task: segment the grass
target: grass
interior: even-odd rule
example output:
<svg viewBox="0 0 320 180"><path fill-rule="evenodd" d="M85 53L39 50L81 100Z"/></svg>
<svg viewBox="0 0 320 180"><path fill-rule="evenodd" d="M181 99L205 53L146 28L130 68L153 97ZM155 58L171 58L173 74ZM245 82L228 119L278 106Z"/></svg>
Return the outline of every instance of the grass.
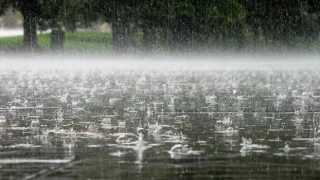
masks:
<svg viewBox="0 0 320 180"><path fill-rule="evenodd" d="M79 31L75 32L66 32L65 50L69 51L92 52L112 52L112 37L111 33L91 32L84 32ZM21 49L23 41L23 36L15 36L13 37L8 37L0 38L0 50L9 51L16 51ZM50 51L50 34L39 34L38 37L38 41L41 51Z"/></svg>
<svg viewBox="0 0 320 180"><path fill-rule="evenodd" d="M112 33L93 32L79 31L74 32L66 32L65 50L66 52L87 53L101 53L105 52L108 53L112 52ZM22 49L23 36L17 36L13 37L8 37L0 38L0 52L12 52L21 51ZM319 41L315 40L308 43L303 41L295 45L295 50L299 52L303 52L307 53L312 52L318 52L320 47ZM41 51L46 52L50 52L50 40L51 42L50 34L39 34L38 37L38 42ZM262 43L256 47L249 46L253 49L252 50L264 52L273 52L275 48L273 44L266 44ZM213 53L224 52L226 49L228 52L232 51L232 45L224 45L220 47L223 49L219 49L219 43L214 46L209 51L215 52ZM143 36L142 33L136 33L134 36L134 41L138 50L141 45ZM156 48L153 52L161 53L165 53L166 49L161 51L161 48ZM282 51L286 52L285 50L281 49L281 45L279 45L278 51Z"/></svg>

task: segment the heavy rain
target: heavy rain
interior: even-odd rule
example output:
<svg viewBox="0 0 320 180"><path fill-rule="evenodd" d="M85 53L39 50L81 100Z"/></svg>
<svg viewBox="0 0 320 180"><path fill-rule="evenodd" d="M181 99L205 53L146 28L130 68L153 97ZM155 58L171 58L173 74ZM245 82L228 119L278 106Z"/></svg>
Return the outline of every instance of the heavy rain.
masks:
<svg viewBox="0 0 320 180"><path fill-rule="evenodd" d="M0 0L0 179L224 179L316 179L320 177L320 57L318 53L320 49L320 1L312 0L151 0L75 0L71 1L59 0L46 1L42 0Z"/></svg>

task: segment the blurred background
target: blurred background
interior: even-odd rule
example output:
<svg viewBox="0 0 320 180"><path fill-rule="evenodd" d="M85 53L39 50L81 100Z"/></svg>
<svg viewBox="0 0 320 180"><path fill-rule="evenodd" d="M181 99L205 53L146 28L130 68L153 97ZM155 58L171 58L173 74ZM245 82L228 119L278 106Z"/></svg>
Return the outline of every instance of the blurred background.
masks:
<svg viewBox="0 0 320 180"><path fill-rule="evenodd" d="M55 50L71 52L124 53L135 53L139 54L152 53L168 54L173 53L192 53L196 52L205 53L230 52L244 53L248 54L258 52L273 52L277 53L292 52L314 53L319 51L320 7L320 1L316 0L74 0L70 1L64 0L0 0L0 51L4 53L22 51L32 52L39 51L49 52Z"/></svg>

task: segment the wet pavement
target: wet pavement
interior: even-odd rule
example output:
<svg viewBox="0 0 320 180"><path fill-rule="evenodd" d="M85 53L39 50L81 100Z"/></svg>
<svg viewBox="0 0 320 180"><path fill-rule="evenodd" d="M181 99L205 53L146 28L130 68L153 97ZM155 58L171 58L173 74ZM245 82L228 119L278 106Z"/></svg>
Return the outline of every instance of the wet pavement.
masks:
<svg viewBox="0 0 320 180"><path fill-rule="evenodd" d="M320 73L315 70L268 71L260 70L167 71L107 70L70 71L58 70L47 71L35 70L9 70L1 71L0 148L0 179L259 179L317 179L320 175L319 167L320 151L319 129L320 111Z"/></svg>

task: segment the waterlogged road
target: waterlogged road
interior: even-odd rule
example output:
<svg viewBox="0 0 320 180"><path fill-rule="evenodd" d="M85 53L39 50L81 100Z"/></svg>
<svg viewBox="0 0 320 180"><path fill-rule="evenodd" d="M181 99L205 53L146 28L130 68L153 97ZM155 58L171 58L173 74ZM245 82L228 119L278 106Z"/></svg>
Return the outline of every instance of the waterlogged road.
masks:
<svg viewBox="0 0 320 180"><path fill-rule="evenodd" d="M265 179L284 178L314 178L319 177L320 144L317 139L303 138L296 139L292 138L274 138L268 137L263 126L254 130L261 133L257 135L250 134L244 129L238 132L217 131L213 121L206 123L191 123L200 119L190 119L191 122L184 125L177 125L173 123L169 126L159 125L160 131L152 134L142 130L143 136L134 132L107 134L102 131L92 132L74 132L58 130L54 132L37 134L32 130L13 130L7 129L6 134L7 138L2 138L1 157L0 161L1 167L0 176L5 179L85 179L126 179L130 178L141 179L179 179L192 178L196 179L203 178L235 178L254 179L261 178ZM242 137L252 137L252 143L248 144ZM285 148L286 141L290 141L290 149ZM121 137L128 137L133 136L133 139L128 138L121 141ZM46 132L41 127L39 131ZM69 125L68 121L62 124Z"/></svg>
<svg viewBox="0 0 320 180"><path fill-rule="evenodd" d="M320 119L320 75L318 70L312 68L292 69L288 70L280 69L267 70L263 69L213 69L204 71L196 68L187 70L169 69L147 70L143 68L126 68L121 65L100 68L76 65L79 69L68 68L67 62L63 68L52 68L62 62L57 62L48 68L6 68L2 67L0 75L1 94L0 123L0 179L219 179L316 179L320 177L319 163L320 155L319 125Z"/></svg>

